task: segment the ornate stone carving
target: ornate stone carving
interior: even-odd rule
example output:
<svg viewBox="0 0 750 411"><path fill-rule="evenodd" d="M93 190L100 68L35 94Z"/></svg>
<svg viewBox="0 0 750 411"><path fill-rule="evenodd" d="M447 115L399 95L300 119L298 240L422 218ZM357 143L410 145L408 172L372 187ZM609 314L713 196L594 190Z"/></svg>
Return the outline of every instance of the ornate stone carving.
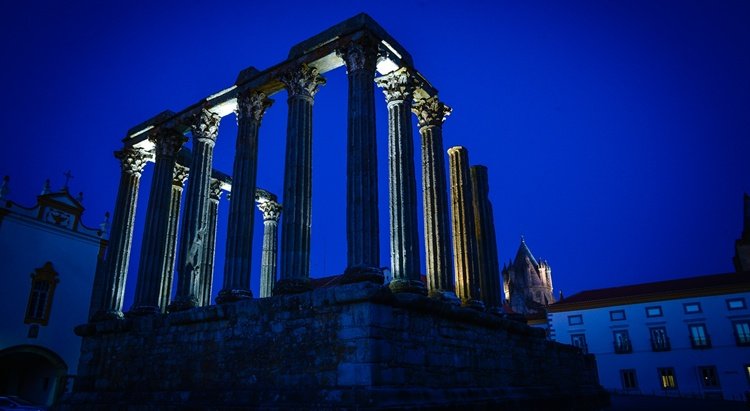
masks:
<svg viewBox="0 0 750 411"><path fill-rule="evenodd" d="M194 138L200 140L208 141L215 143L217 137L219 125L221 118L218 114L212 112L206 108L202 108L200 114L195 116L193 123L191 124L191 128Z"/></svg>
<svg viewBox="0 0 750 411"><path fill-rule="evenodd" d="M407 68L404 67L384 76L375 79L377 86L381 88L386 96L386 100L388 103L410 99L416 86L413 75L409 72Z"/></svg>
<svg viewBox="0 0 750 411"><path fill-rule="evenodd" d="M268 98L264 93L255 91L239 94L237 98L237 105L235 112L238 123L241 118L247 117L252 118L256 121L260 121L262 118L266 110L273 104L273 100Z"/></svg>
<svg viewBox="0 0 750 411"><path fill-rule="evenodd" d="M172 185L182 187L187 179L189 175L190 169L187 167L176 163L173 172L173 180Z"/></svg>
<svg viewBox="0 0 750 411"><path fill-rule="evenodd" d="M419 127L432 126L440 126L452 112L452 108L451 108L440 101L437 96L432 96L427 98L416 98L412 107L412 111L417 117Z"/></svg>
<svg viewBox="0 0 750 411"><path fill-rule="evenodd" d="M123 150L117 151L114 154L117 159L120 160L122 171L129 174L140 176L147 162L151 158L150 154L142 150L134 148L124 148Z"/></svg>
<svg viewBox="0 0 750 411"><path fill-rule="evenodd" d="M319 89L320 86L326 83L326 79L319 75L317 69L303 64L298 68L285 73L279 79L285 86L290 97L299 96L312 99Z"/></svg>
<svg viewBox="0 0 750 411"><path fill-rule="evenodd" d="M278 221L282 210L282 205L277 202L273 201L263 201L258 203L257 207L263 214L264 220Z"/></svg>
<svg viewBox="0 0 750 411"><path fill-rule="evenodd" d="M336 50L337 55L344 60L349 73L355 72L363 69L369 71L374 72L377 63L378 53L378 41L369 37L367 37L356 42L352 42L344 48Z"/></svg>
<svg viewBox="0 0 750 411"><path fill-rule="evenodd" d="M188 138L181 133L170 129L159 129L152 133L149 138L155 145L155 152L157 156L174 157Z"/></svg>
<svg viewBox="0 0 750 411"><path fill-rule="evenodd" d="M212 178L210 183L209 190L209 197L210 199L218 202L222 193L221 181L216 179Z"/></svg>

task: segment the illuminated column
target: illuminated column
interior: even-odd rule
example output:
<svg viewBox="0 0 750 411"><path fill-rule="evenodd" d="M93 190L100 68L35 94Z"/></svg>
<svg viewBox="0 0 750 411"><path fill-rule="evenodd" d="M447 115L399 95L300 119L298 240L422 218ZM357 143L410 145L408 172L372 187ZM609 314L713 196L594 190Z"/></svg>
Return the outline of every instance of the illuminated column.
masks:
<svg viewBox="0 0 750 411"><path fill-rule="evenodd" d="M165 312L170 302L172 290L174 274L176 249L178 234L178 223L180 214L182 193L184 184L188 177L189 172L189 168L176 163L173 173L171 193L169 222L167 230L166 253L166 257L162 271L162 279L163 283L161 287L160 304L161 311Z"/></svg>
<svg viewBox="0 0 750 411"><path fill-rule="evenodd" d="M414 79L406 68L402 68L376 80L377 85L382 88L386 97L389 119L389 189L391 268L393 278L389 286L393 292L409 292L426 294L426 289L421 280L419 254L415 173L413 155L413 138L411 118L411 101L414 89Z"/></svg>
<svg viewBox="0 0 750 411"><path fill-rule="evenodd" d="M280 278L274 288L274 294L288 294L306 291L310 289L309 271L310 267L310 237L312 193L312 111L314 96L321 85L325 83L325 79L319 75L317 69L303 65L295 70L285 73L280 79L286 87L288 94L288 117L283 199L285 210L282 223L281 264Z"/></svg>
<svg viewBox="0 0 750 411"><path fill-rule="evenodd" d="M252 297L250 286L254 213L250 211L254 204L258 157L258 133L261 120L266 110L273 102L262 93L252 92L238 95L236 115L238 126L233 172L232 190L227 231L227 242L223 286L217 298L217 302L222 303Z"/></svg>
<svg viewBox="0 0 750 411"><path fill-rule="evenodd" d="M167 258L168 238L168 229L171 211L170 204L172 193L172 185L177 153L186 139L182 134L173 130L159 130L150 137L155 143L155 162L141 247L141 251L134 303L129 313L136 315L153 314L163 312L159 304L164 284L162 278L164 265Z"/></svg>
<svg viewBox="0 0 750 411"><path fill-rule="evenodd" d="M115 157L121 161L121 175L106 258L106 266L100 272L105 278L97 283L103 285L103 290L94 290L100 297L91 300L99 303L97 308L92 307L92 319L97 320L122 317L122 306L131 248L134 221L141 174L148 158L149 154L134 148L126 148L120 151L115 152Z"/></svg>
<svg viewBox="0 0 750 411"><path fill-rule="evenodd" d="M205 255L204 249L207 240L209 196L209 187L212 167L213 153L221 117L203 108L191 126L193 138L193 148L190 177L187 188L185 207L185 212L183 218L178 262L177 283L177 290L174 301L169 305L169 311L177 311L189 309L198 306L202 297L200 293L201 267L205 263L204 259Z"/></svg>
<svg viewBox="0 0 750 411"><path fill-rule="evenodd" d="M442 135L442 125L446 117L451 113L451 108L440 102L437 96L426 98L416 98L412 111L417 115L422 146L423 215L428 294L432 297L458 303L455 293L450 247L450 229L449 220L450 216L447 198L447 189L444 154Z"/></svg>
<svg viewBox="0 0 750 411"><path fill-rule="evenodd" d="M479 281L481 299L488 311L497 313L501 313L500 278L499 265L492 207L488 194L489 190L487 167L478 165L471 166L470 170L477 249Z"/></svg>
<svg viewBox="0 0 750 411"><path fill-rule="evenodd" d="M277 253L278 239L278 222L283 207L277 202L272 200L258 201L257 207L263 213L264 223L264 234L262 248L261 277L260 280L260 298L271 297L276 278Z"/></svg>
<svg viewBox="0 0 750 411"><path fill-rule="evenodd" d="M344 282L372 281L383 284L383 275L380 268L377 159L377 151L374 94L374 80L378 46L377 40L366 37L350 44L346 48L336 51L346 64L348 75L347 186L347 265Z"/></svg>
<svg viewBox="0 0 750 411"><path fill-rule="evenodd" d="M217 224L218 220L218 208L222 190L220 181L212 178L210 182L207 230L206 241L204 249L205 254L204 259L204 263L201 268L201 285L199 302L201 306L211 305L211 293L213 281Z"/></svg>
<svg viewBox="0 0 750 411"><path fill-rule="evenodd" d="M468 151L463 147L458 146L448 149L449 162L450 166L453 234L454 264L456 279L456 292L463 306L478 309L485 308L479 297L476 252L476 245L472 194L469 178L469 170Z"/></svg>

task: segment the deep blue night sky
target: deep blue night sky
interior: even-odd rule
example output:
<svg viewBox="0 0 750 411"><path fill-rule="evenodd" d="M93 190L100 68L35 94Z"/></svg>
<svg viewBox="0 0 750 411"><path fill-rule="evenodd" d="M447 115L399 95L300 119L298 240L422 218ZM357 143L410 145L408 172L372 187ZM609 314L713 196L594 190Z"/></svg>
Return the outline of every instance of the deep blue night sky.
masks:
<svg viewBox="0 0 750 411"><path fill-rule="evenodd" d="M458 2L210 2L128 2L119 7L92 2L32 1L0 13L0 45L3 86L0 174L11 176L11 199L30 206L46 178L58 189L68 168L73 172L71 191L84 191L85 223L99 225L106 210L113 210L120 169L112 154L129 128L167 109L177 111L233 84L238 72L251 65L262 70L284 60L292 45L362 11L371 15L412 54L416 66L440 91L440 98L455 109L444 126L445 148L462 144L469 149L471 163L488 165L501 261L513 257L522 234L536 256L550 261L555 289L570 295L583 289L732 271L733 246L742 229L742 194L750 190L750 2L670 1L498 2L463 5ZM326 75L328 82L315 97L312 276L339 274L345 267L345 198L346 74L342 68ZM286 121L286 94L282 91L264 118L261 133L258 185L281 195ZM377 90L381 220L381 264L389 265L387 195L387 118L382 94ZM214 166L230 173L236 129L234 115L222 121ZM128 288L134 287L151 166L143 178ZM228 202L222 201L214 293L221 288L224 232ZM262 223L257 213L253 286L257 295ZM419 164L419 138L415 127L415 153Z"/></svg>

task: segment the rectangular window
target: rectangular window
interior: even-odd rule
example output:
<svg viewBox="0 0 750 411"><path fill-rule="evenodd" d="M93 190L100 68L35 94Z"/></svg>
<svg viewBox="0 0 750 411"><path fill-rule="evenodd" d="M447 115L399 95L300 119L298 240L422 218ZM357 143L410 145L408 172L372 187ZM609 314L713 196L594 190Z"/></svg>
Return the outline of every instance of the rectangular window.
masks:
<svg viewBox="0 0 750 411"><path fill-rule="evenodd" d="M701 313L702 311L700 304L700 303L695 302L697 303L687 303L683 304L685 314L690 314Z"/></svg>
<svg viewBox="0 0 750 411"><path fill-rule="evenodd" d="M570 315L572 316L568 316L568 324L571 325L579 325L583 324L583 322L582 315Z"/></svg>
<svg viewBox="0 0 750 411"><path fill-rule="evenodd" d="M743 298L733 298L735 299L730 299L726 300L727 308L729 310L734 310L745 309L746 307L745 299Z"/></svg>
<svg viewBox="0 0 750 411"><path fill-rule="evenodd" d="M666 327L654 327L650 329L650 337L651 341L652 351L670 351L671 347L666 331Z"/></svg>
<svg viewBox="0 0 750 411"><path fill-rule="evenodd" d="M571 337L571 345L572 345L579 348L585 353L587 353L587 346L585 336L584 334L572 334Z"/></svg>
<svg viewBox="0 0 750 411"><path fill-rule="evenodd" d="M626 318L624 310L617 310L613 311L610 311L610 319L613 321L618 321L625 320Z"/></svg>
<svg viewBox="0 0 750 411"><path fill-rule="evenodd" d="M614 346L615 353L621 354L626 353L632 353L632 348L631 343L629 338L629 334L627 330L618 330L614 331L613 330Z"/></svg>
<svg viewBox="0 0 750 411"><path fill-rule="evenodd" d="M633 390L638 388L638 386L635 369L622 369L620 371L622 387L625 390Z"/></svg>
<svg viewBox="0 0 750 411"><path fill-rule="evenodd" d="M703 367L698 367L699 376L701 381L701 385L705 388L716 388L720 387L718 378L718 374L715 366L705 366Z"/></svg>
<svg viewBox="0 0 750 411"><path fill-rule="evenodd" d="M677 385L674 370L671 366L667 368L657 368L659 376L661 388L665 390L669 390L676 389Z"/></svg>
<svg viewBox="0 0 750 411"><path fill-rule="evenodd" d="M652 307L646 307L646 316L649 317L660 317L663 315L661 306L654 306Z"/></svg>
<svg viewBox="0 0 750 411"><path fill-rule="evenodd" d="M697 349L710 348L711 344L710 337L707 332L706 328L704 324L689 324L689 331L690 339L692 347Z"/></svg>
<svg viewBox="0 0 750 411"><path fill-rule="evenodd" d="M750 346L750 321L744 320L746 321L738 321L734 322L734 330L737 346Z"/></svg>

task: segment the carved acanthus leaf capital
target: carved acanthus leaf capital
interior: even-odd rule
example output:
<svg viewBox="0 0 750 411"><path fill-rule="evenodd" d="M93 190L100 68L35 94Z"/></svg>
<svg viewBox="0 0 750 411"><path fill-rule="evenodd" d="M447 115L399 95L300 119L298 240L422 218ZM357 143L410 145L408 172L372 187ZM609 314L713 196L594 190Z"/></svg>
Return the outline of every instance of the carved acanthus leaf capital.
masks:
<svg viewBox="0 0 750 411"><path fill-rule="evenodd" d="M382 89L385 95L387 104L388 103L410 100L416 86L414 77L406 67L403 67L393 72L375 79L376 85Z"/></svg>
<svg viewBox="0 0 750 411"><path fill-rule="evenodd" d="M336 50L337 55L344 60L348 72L351 73L361 70L366 70L374 74L376 68L378 55L378 49L379 41L368 36L358 41L353 41L345 47Z"/></svg>
<svg viewBox="0 0 750 411"><path fill-rule="evenodd" d="M117 159L120 160L122 172L130 174L140 176L147 162L151 158L151 154L140 149L132 148L124 148L123 150L117 151L114 154Z"/></svg>
<svg viewBox="0 0 750 411"><path fill-rule="evenodd" d="M188 138L181 133L172 129L158 129L149 135L149 140L154 142L157 159L160 157L174 157Z"/></svg>
<svg viewBox="0 0 750 411"><path fill-rule="evenodd" d="M210 199L218 202L222 193L221 181L213 178L210 180L209 191L209 197Z"/></svg>
<svg viewBox="0 0 750 411"><path fill-rule="evenodd" d="M416 98L412 107L412 111L417 117L419 127L430 126L440 126L451 113L453 109L440 101L437 96L433 96L425 98Z"/></svg>
<svg viewBox="0 0 750 411"><path fill-rule="evenodd" d="M176 186L182 187L187 179L189 175L189 168L185 166L179 164L175 164L173 171L173 185Z"/></svg>
<svg viewBox="0 0 750 411"><path fill-rule="evenodd" d="M317 69L303 64L298 68L285 73L279 79L285 86L290 97L300 96L312 99L319 89L320 86L326 84L326 79L319 75Z"/></svg>
<svg viewBox="0 0 750 411"><path fill-rule="evenodd" d="M237 98L237 107L235 111L238 122L245 119L252 119L259 122L262 118L266 110L273 104L273 100L268 98L264 93L255 91L245 93L241 93Z"/></svg>
<svg viewBox="0 0 750 411"><path fill-rule="evenodd" d="M221 120L221 116L203 107L200 114L195 115L194 121L192 122L191 127L194 139L204 142L208 141L215 143L217 137L219 125Z"/></svg>
<svg viewBox="0 0 750 411"><path fill-rule="evenodd" d="M264 201L258 202L257 206L259 210L263 213L264 220L269 221L278 221L282 210L282 205L277 202L269 200L270 201Z"/></svg>

